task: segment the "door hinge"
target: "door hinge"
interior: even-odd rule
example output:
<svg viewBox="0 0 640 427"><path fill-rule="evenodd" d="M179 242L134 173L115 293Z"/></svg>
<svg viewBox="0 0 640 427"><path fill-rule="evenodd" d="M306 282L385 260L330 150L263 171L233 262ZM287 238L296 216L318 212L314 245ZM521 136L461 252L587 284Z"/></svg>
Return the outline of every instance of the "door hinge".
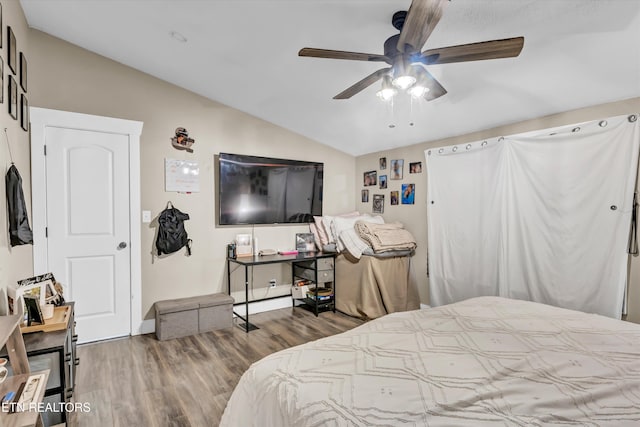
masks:
<svg viewBox="0 0 640 427"><path fill-rule="evenodd" d="M46 145L42 146L44 147L44 154L46 157L47 153Z"/></svg>
<svg viewBox="0 0 640 427"><path fill-rule="evenodd" d="M45 227L45 238L48 238L48 227Z"/></svg>

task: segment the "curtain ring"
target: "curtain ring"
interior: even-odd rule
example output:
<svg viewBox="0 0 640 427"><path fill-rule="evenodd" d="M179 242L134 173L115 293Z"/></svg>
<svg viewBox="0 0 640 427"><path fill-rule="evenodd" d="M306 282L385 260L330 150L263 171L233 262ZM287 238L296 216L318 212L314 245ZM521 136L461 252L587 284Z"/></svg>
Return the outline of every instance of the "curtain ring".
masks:
<svg viewBox="0 0 640 427"><path fill-rule="evenodd" d="M453 152L456 152L458 148L456 147L458 146L454 146L452 149Z"/></svg>
<svg viewBox="0 0 640 427"><path fill-rule="evenodd" d="M498 142L500 142L504 140L505 139L502 135L498 140Z"/></svg>
<svg viewBox="0 0 640 427"><path fill-rule="evenodd" d="M580 127L576 127L572 129L572 133L573 131L574 133L580 131L581 129Z"/></svg>
<svg viewBox="0 0 640 427"><path fill-rule="evenodd" d="M483 141L481 144L482 148L483 147L487 145L487 141Z"/></svg>
<svg viewBox="0 0 640 427"><path fill-rule="evenodd" d="M599 126L602 127L606 127L608 123L606 120L603 120L599 122Z"/></svg>
<svg viewBox="0 0 640 427"><path fill-rule="evenodd" d="M635 122L637 120L637 116L635 115L632 115L628 116L629 123L630 122Z"/></svg>
<svg viewBox="0 0 640 427"><path fill-rule="evenodd" d="M466 146L466 150L470 150L472 146L470 145L472 144L467 144Z"/></svg>
<svg viewBox="0 0 640 427"><path fill-rule="evenodd" d="M431 150L428 150L427 154L430 155L431 155Z"/></svg>
<svg viewBox="0 0 640 427"><path fill-rule="evenodd" d="M444 151L443 147L442 149L441 147L438 151L438 153L442 154Z"/></svg>

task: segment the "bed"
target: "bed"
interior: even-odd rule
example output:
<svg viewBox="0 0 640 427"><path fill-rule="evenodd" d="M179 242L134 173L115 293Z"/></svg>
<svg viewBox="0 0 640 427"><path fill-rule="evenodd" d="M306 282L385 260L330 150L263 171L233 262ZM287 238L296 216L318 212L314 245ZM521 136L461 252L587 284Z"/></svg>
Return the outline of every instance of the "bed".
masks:
<svg viewBox="0 0 640 427"><path fill-rule="evenodd" d="M410 253L406 251L398 251L397 256L391 253L384 257L369 255L363 255L358 261L343 254L336 257L335 270L337 287L336 294L336 309L351 316L367 319L374 319L389 313L419 309L420 305L419 296L416 286L411 282L409 274L410 262Z"/></svg>
<svg viewBox="0 0 640 427"><path fill-rule="evenodd" d="M494 297L480 297L437 308L390 314L346 332L275 353L255 363L245 372L229 400L221 421L221 426L378 426L405 425L454 426L503 425L551 426L592 425L628 426L640 424L640 325L535 303Z"/></svg>
<svg viewBox="0 0 640 427"><path fill-rule="evenodd" d="M410 259L417 245L414 236L399 222L386 223L382 217L352 212L341 215L333 216L314 217L314 223L308 224L320 251L337 253L335 273L336 277L336 308L346 314L365 319L373 319L389 313L418 309L420 305L419 297L415 283L411 282L409 275Z"/></svg>

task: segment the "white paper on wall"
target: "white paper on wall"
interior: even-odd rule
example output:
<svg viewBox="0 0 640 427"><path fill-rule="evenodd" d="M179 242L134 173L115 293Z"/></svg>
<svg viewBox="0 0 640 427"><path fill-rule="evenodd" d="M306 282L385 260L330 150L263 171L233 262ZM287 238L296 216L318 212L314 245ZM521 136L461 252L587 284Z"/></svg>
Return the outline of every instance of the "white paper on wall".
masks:
<svg viewBox="0 0 640 427"><path fill-rule="evenodd" d="M165 191L169 192L169 191L189 193L200 191L199 182L199 167L198 162L194 161L170 159L165 159Z"/></svg>

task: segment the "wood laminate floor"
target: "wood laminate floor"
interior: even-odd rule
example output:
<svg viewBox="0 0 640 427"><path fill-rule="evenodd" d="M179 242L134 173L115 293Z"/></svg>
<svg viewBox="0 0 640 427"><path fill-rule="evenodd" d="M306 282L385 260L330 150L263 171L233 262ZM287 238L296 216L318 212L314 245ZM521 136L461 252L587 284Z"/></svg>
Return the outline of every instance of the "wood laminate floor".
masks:
<svg viewBox="0 0 640 427"><path fill-rule="evenodd" d="M317 319L312 313L300 308L287 308L253 315L250 320L261 329L246 333L238 327L160 342L151 334L78 346L80 361L77 372L75 402L89 402L90 413L75 412L70 418L68 426L160 426L217 426L228 399L241 376L252 363L276 351L348 330L364 322L340 313L324 312Z"/></svg>

